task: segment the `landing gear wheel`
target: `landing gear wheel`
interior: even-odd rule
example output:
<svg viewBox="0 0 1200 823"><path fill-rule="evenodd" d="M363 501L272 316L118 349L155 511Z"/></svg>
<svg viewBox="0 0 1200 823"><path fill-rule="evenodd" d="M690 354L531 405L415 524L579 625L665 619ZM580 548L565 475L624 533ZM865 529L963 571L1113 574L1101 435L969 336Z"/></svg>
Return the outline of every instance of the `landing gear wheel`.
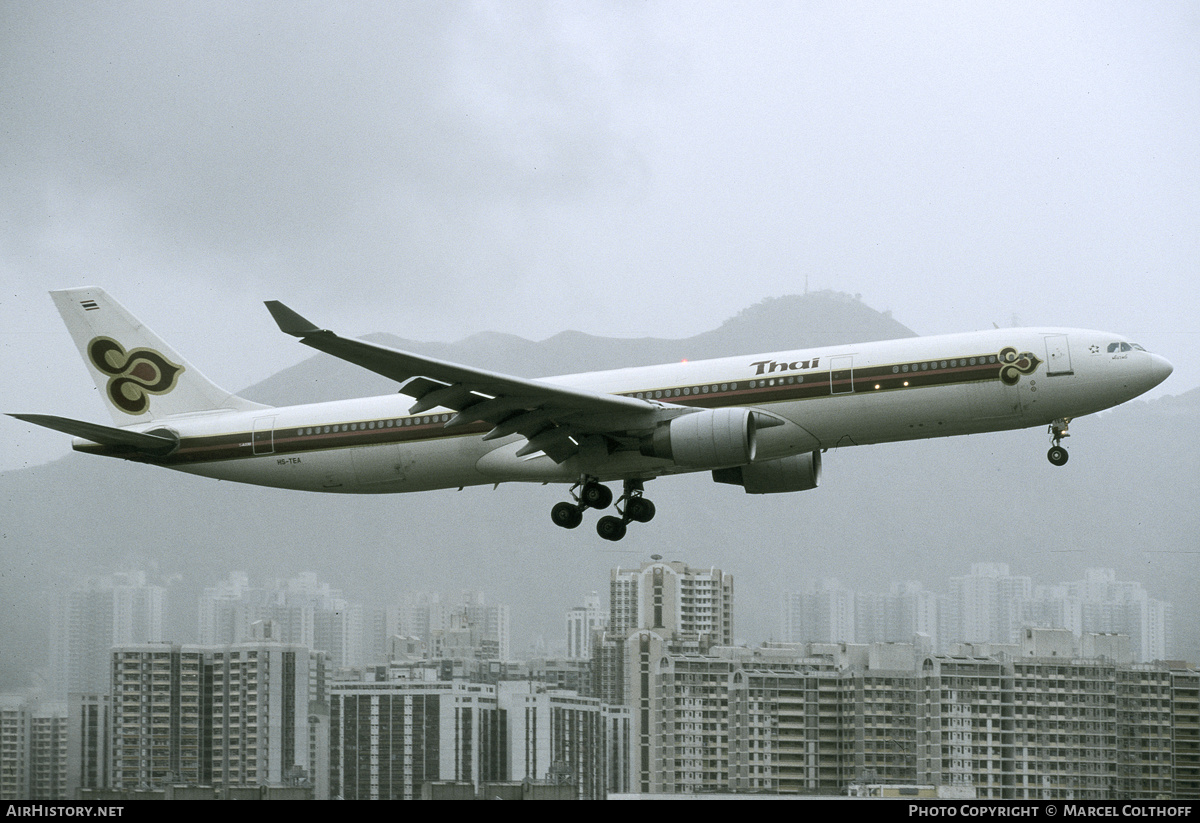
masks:
<svg viewBox="0 0 1200 823"><path fill-rule="evenodd" d="M1065 448L1056 445L1050 448L1047 454L1048 461L1057 466L1062 466L1066 464L1069 458L1069 454Z"/></svg>
<svg viewBox="0 0 1200 823"><path fill-rule="evenodd" d="M551 516L554 523L562 528L573 529L579 526L583 518L582 511L579 506L566 502L560 502L552 508Z"/></svg>
<svg viewBox="0 0 1200 823"><path fill-rule="evenodd" d="M656 510L654 504L648 499L641 497L630 497L626 503L624 512L626 517L631 520L643 523L649 522L655 516Z"/></svg>
<svg viewBox="0 0 1200 823"><path fill-rule="evenodd" d="M595 481L590 481L585 483L580 492L580 499L582 503L591 508L600 509L605 509L612 503L613 495L611 490L607 487Z"/></svg>
<svg viewBox="0 0 1200 823"><path fill-rule="evenodd" d="M1052 445L1047 454L1048 459L1054 466L1062 466L1067 463L1069 456L1065 448L1061 446L1061 441L1070 436L1068 430L1070 418L1058 418L1050 423L1049 430Z"/></svg>
<svg viewBox="0 0 1200 823"><path fill-rule="evenodd" d="M612 516L606 516L599 519L597 526L597 532L601 538L611 541L620 541L626 534L626 523L620 518Z"/></svg>

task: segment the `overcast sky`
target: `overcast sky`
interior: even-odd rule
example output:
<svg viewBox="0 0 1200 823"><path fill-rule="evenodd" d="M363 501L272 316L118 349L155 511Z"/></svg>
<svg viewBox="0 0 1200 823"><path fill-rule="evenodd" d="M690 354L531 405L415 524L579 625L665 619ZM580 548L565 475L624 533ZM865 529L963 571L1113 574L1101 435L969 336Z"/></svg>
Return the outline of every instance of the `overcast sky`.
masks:
<svg viewBox="0 0 1200 823"><path fill-rule="evenodd" d="M324 326L352 336L383 330L420 340L454 340L488 329L541 339L568 328L614 336L686 337L706 330L763 298L825 287L851 292L924 335L1014 324L1077 326L1117 331L1172 359L1177 371L1158 393L1179 394L1200 384L1200 335L1200 2L789 3L214 3L0 2L0 409L109 421L45 291L88 283L104 287L217 382L235 391L311 354L277 330L260 301L279 298ZM0 424L0 470L38 463L69 452L69 438L4 419Z"/></svg>

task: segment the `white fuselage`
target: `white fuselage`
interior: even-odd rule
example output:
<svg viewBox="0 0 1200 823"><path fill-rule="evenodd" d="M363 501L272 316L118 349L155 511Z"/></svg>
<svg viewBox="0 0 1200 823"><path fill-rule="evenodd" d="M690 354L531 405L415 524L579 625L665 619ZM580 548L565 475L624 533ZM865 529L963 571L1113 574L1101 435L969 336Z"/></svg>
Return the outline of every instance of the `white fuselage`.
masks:
<svg viewBox="0 0 1200 823"><path fill-rule="evenodd" d="M1104 410L1144 393L1162 381L1172 370L1166 360L1129 344L1119 335L1075 329L1007 329L945 336L914 338L552 377L538 382L639 398L651 403L712 408L735 406L763 412L783 423L758 431L756 462L822 449L1039 426ZM280 488L348 493L393 493L503 482L575 482L584 474L607 480L702 470L626 449L598 452L586 449L559 464L540 453L517 458L516 452L526 441L518 435L486 441L487 423L446 429L451 413L438 409L410 416L411 399L396 395L246 411L220 411L164 418L132 428L141 431L168 428L180 435L180 448L167 458L134 458L199 475ZM76 449L107 454L105 447L77 439Z"/></svg>

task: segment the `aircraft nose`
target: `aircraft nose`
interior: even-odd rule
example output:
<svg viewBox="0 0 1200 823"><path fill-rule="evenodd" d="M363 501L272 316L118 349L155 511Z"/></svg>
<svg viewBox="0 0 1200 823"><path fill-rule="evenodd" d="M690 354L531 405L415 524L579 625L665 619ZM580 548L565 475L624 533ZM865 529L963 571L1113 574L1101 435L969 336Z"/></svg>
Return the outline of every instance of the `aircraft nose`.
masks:
<svg viewBox="0 0 1200 823"><path fill-rule="evenodd" d="M1153 381L1152 385L1156 386L1167 379L1173 371L1173 367L1171 363L1163 357L1152 353L1151 358L1151 367L1150 371Z"/></svg>

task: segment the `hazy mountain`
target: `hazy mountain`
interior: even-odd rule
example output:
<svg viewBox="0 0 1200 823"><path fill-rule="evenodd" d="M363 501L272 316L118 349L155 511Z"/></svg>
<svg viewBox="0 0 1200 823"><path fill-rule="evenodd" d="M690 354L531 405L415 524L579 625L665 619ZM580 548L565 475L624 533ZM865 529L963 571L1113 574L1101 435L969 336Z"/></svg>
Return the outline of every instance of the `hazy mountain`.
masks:
<svg viewBox="0 0 1200 823"><path fill-rule="evenodd" d="M560 487L509 485L396 496L312 495L224 483L74 453L54 463L0 474L0 605L0 690L22 685L45 655L49 595L79 577L136 564L175 578L176 640L194 638L196 593L236 568L257 579L312 570L356 600L383 605L400 591L482 589L492 601L512 604L515 652L536 636L561 644L565 612L593 589L604 593L612 566L637 564L654 553L700 566L715 565L735 575L736 637L751 643L777 634L780 596L814 578L833 576L862 591L885 590L891 579L917 579L934 589L979 561L997 560L1043 584L1078 579L1089 566L1112 566L1121 580L1140 580L1154 597L1175 602L1178 653L1200 660L1200 514L1193 485L1200 472L1200 389L1180 396L1132 404L1072 423L1071 463L1059 469L1045 461L1046 437L1037 430L829 451L820 489L791 495L749 496L736 487L713 484L707 473L657 481L647 487L660 512L651 524L632 526L624 542L609 544L595 536L592 517L572 533L553 526L548 510L567 493ZM905 327L845 296L826 293L768 301L691 340L608 340L568 332L537 344L504 335L480 335L456 344L421 345L388 337L388 344L525 376L637 363L787 349L841 340L907 336ZM284 373L296 384L285 390L281 375L244 392L258 400L282 402L395 390L391 384L322 354Z"/></svg>

